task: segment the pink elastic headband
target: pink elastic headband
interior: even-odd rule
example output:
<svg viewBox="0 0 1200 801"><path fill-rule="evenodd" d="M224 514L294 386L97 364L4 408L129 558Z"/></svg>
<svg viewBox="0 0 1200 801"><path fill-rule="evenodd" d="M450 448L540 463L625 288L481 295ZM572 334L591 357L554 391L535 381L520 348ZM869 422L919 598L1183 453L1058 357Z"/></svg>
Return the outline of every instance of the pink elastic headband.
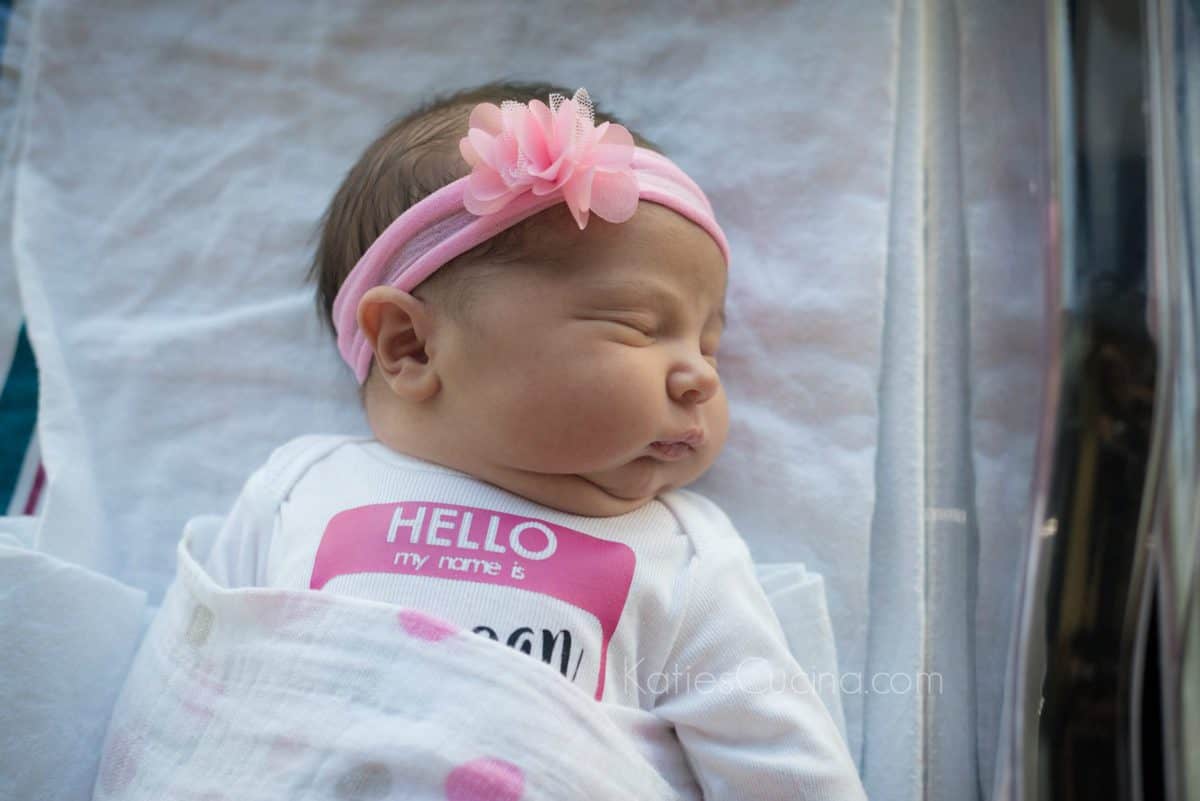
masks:
<svg viewBox="0 0 1200 801"><path fill-rule="evenodd" d="M641 199L668 207L703 228L716 242L728 263L728 245L705 195L686 174L661 154L636 146L625 127L607 122L595 127L591 101L583 88L571 99L551 94L549 107L535 99L529 103L480 104L471 112L468 136L460 141L460 152L474 171L414 204L387 227L352 269L332 304L340 354L354 372L360 384L366 379L374 352L357 323L357 309L364 294L374 286L389 285L408 292L444 264L516 224L559 203L565 203L582 231L591 211L612 224L631 219Z"/></svg>

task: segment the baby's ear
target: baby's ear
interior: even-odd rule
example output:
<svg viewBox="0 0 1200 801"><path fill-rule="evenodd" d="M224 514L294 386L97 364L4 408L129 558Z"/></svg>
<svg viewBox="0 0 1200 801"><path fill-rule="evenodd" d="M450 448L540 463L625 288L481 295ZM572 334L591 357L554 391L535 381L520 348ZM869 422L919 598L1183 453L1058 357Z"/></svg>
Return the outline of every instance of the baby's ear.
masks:
<svg viewBox="0 0 1200 801"><path fill-rule="evenodd" d="M424 348L433 322L426 303L412 295L390 286L376 286L366 292L360 301L357 312L358 325L372 347L377 375L398 395L410 401L422 401L434 396L440 388L440 382Z"/></svg>

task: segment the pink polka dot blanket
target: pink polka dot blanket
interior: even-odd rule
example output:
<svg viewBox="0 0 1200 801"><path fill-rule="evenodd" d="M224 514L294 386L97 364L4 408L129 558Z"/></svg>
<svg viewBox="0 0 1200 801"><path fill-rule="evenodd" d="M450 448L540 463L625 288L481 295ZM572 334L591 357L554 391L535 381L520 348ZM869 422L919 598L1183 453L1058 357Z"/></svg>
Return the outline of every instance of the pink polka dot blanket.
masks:
<svg viewBox="0 0 1200 801"><path fill-rule="evenodd" d="M138 652L109 724L94 799L173 799L177 801L237 801L321 799L437 799L441 801L495 801L680 797L602 706L565 680L538 660L412 609L318 592L218 586L199 564L197 544L205 535L191 523L178 549L178 572Z"/></svg>

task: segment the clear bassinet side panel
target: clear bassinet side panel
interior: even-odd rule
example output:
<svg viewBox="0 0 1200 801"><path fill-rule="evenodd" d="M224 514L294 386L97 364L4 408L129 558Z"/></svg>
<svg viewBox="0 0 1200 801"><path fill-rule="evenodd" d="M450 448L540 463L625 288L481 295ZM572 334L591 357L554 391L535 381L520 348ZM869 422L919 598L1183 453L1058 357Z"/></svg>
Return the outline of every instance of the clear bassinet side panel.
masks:
<svg viewBox="0 0 1200 801"><path fill-rule="evenodd" d="M1161 796L1174 801L1200 800L1200 555L1200 508L1197 504L1200 479L1200 419L1196 403L1200 390L1200 117L1200 3L1195 0L1155 0L1147 8L1151 98L1151 125L1155 170L1152 177L1154 234L1153 257L1158 294L1156 328L1163 355L1163 382L1154 458L1157 494L1152 522L1156 591L1153 597L1156 624L1147 631L1148 667L1157 668L1157 676L1147 670L1147 705L1146 722L1157 728L1147 731L1147 742L1159 746L1161 761L1150 747L1141 754L1146 775L1161 769ZM1148 781L1148 791L1160 789Z"/></svg>
<svg viewBox="0 0 1200 801"><path fill-rule="evenodd" d="M1052 172L1047 263L1047 315L1053 322L1044 365L1045 391L1034 494L1034 510L1017 613L994 798L1015 801L1200 799L1200 616L1198 580L1198 439L1200 262L1200 3L1195 0L1058 0L1047 5L1048 74Z"/></svg>

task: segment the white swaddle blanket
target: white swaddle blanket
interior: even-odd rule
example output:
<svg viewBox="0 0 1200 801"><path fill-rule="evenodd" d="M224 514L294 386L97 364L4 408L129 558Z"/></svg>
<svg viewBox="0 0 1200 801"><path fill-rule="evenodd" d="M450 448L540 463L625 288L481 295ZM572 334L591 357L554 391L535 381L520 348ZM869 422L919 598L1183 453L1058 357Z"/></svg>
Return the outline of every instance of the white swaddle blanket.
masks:
<svg viewBox="0 0 1200 801"><path fill-rule="evenodd" d="M672 754L667 737L640 737L661 762L657 771L599 706L539 661L413 610L319 593L257 589L226 590L213 582L198 566L192 551L217 529L194 520L179 547L179 573L136 658L113 715L95 789L97 800L124 799L371 799L392 798L512 801L518 799L699 797L679 753ZM672 789L662 775L676 777L681 787ZM646 712L644 726L654 726L653 716Z"/></svg>

